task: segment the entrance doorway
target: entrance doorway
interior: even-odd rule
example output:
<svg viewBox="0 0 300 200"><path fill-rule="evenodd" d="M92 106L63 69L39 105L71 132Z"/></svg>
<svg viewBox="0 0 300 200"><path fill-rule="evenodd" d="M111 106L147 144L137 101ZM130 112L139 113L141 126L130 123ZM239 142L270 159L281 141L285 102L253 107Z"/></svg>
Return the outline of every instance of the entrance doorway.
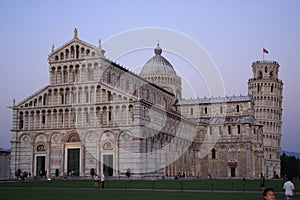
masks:
<svg viewBox="0 0 300 200"><path fill-rule="evenodd" d="M232 167L231 170L231 177L235 177L236 175L235 170L236 172L236 168L234 167Z"/></svg>
<svg viewBox="0 0 300 200"><path fill-rule="evenodd" d="M103 172L105 176L113 176L113 155L103 155Z"/></svg>
<svg viewBox="0 0 300 200"><path fill-rule="evenodd" d="M36 176L44 176L45 174L45 156L37 156L36 159Z"/></svg>
<svg viewBox="0 0 300 200"><path fill-rule="evenodd" d="M67 161L68 161L67 167L67 171L69 176L79 176L79 167L80 161L79 163L80 155L80 149L78 148L74 149L68 149L68 157Z"/></svg>

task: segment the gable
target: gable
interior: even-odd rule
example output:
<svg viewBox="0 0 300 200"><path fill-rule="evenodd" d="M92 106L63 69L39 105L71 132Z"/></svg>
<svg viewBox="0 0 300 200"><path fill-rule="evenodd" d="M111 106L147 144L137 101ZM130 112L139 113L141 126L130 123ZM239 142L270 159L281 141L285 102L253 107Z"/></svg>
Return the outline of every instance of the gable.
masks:
<svg viewBox="0 0 300 200"><path fill-rule="evenodd" d="M43 98L47 92L49 88L49 86L45 86L45 87L39 90L28 97L21 101L16 105L18 108L22 108L31 107L40 106L44 104L43 99Z"/></svg>
<svg viewBox="0 0 300 200"><path fill-rule="evenodd" d="M100 42L99 44L99 48L93 45L87 43L75 37L73 39L68 42L57 49L54 50L54 46L51 53L48 57L48 59L49 63L62 62L69 61L86 59L93 58L102 57L104 52L101 48Z"/></svg>

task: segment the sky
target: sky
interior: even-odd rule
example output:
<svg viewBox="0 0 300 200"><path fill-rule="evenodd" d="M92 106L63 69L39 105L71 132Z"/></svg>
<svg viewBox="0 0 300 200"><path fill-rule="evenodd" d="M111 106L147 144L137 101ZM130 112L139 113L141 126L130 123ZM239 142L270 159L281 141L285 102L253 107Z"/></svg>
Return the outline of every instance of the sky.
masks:
<svg viewBox="0 0 300 200"><path fill-rule="evenodd" d="M223 80L226 95L247 95L247 83L252 74L251 63L262 59L262 47L266 48L270 53L264 56L266 60L276 60L280 65L279 78L284 81L283 100L283 120L281 145L283 150L300 152L300 135L298 130L300 107L299 101L300 93L299 65L300 37L300 11L300 1L294 0L283 1L277 0L254 0L250 1L230 0L202 0L162 1L155 0L147 1L82 1L78 0L50 1L28 0L29 1L1 0L0 5L0 95L0 148L10 148L10 132L12 121L11 110L7 107L11 105L14 98L19 102L48 84L49 78L47 58L54 43L56 49L73 38L73 29L77 28L80 39L96 46L99 38L104 42L113 36L129 30L147 27L154 27L176 31L191 38L204 49L213 61ZM137 69L153 56L153 51L146 50L141 52L133 52L120 58L118 62L130 69ZM192 75L187 62L167 52L162 53L170 61L179 74ZM209 95L208 90L199 86L196 95L202 98ZM164 41L157 37L157 41L151 41L154 47L158 40L163 48ZM189 98L189 94L184 94L185 98ZM199 80L202 86L203 80Z"/></svg>

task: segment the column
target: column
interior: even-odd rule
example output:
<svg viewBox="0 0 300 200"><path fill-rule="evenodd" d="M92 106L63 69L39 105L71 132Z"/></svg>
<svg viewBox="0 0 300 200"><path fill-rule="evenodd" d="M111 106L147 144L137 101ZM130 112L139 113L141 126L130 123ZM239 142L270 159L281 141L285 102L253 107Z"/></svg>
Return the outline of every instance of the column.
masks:
<svg viewBox="0 0 300 200"><path fill-rule="evenodd" d="M50 123L51 121L50 126L51 130L53 127L53 111L51 111L50 116Z"/></svg>
<svg viewBox="0 0 300 200"><path fill-rule="evenodd" d="M33 129L36 129L36 111L34 111L33 120L34 121L33 124Z"/></svg>
<svg viewBox="0 0 300 200"><path fill-rule="evenodd" d="M94 92L94 103L96 103L97 99L97 87L95 87Z"/></svg>
<svg viewBox="0 0 300 200"><path fill-rule="evenodd" d="M65 122L65 110L63 110L62 117L62 128L64 128Z"/></svg>
<svg viewBox="0 0 300 200"><path fill-rule="evenodd" d="M72 113L70 109L68 112L68 128L72 127L71 126L71 113Z"/></svg>

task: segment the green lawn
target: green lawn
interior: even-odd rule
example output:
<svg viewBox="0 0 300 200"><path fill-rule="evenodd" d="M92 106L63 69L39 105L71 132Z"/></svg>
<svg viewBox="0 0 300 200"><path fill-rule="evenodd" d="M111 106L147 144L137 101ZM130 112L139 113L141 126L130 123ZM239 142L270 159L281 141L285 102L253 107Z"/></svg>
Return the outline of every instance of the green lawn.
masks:
<svg viewBox="0 0 300 200"><path fill-rule="evenodd" d="M137 200L141 199L146 200L167 200L165 199L172 200L182 199L197 200L201 199L210 200L221 200L228 199L232 200L237 199L235 200L241 199L245 200L262 199L261 193L210 193L199 193L177 192L168 192L146 191L121 191L105 190L83 189L62 189L44 188L40 189L32 188L9 188L5 189L1 188L0 191L0 200L10 200L14 199L23 200L80 200L84 199L86 200L90 199L113 200Z"/></svg>
<svg viewBox="0 0 300 200"><path fill-rule="evenodd" d="M28 199L33 200L69 200L84 199L84 200L100 198L101 200L106 199L115 200L129 199L133 200L138 199L148 200L173 199L187 199L191 200L196 199L203 199L207 200L211 199L215 200L238 199L250 200L257 199L262 199L259 184L259 180L249 180L245 181L239 180L183 180L179 181L175 180L153 181L145 180L107 180L105 185L106 189L102 190L93 188L94 181L92 180L67 180L63 181L59 180L45 181L0 181L0 200L4 200L17 199L24 200ZM282 191L283 180L266 180L266 187L273 187L277 193L277 199L284 199ZM296 188L300 188L300 181L294 181ZM195 192L192 190L205 190L207 191ZM174 190L172 191L157 191L160 190L169 190ZM140 189L147 189L145 190L138 190ZM219 191L227 190L223 192Z"/></svg>
<svg viewBox="0 0 300 200"><path fill-rule="evenodd" d="M110 188L133 189L162 189L185 190L222 190L255 191L259 191L260 180L249 180L245 181L239 180L184 180L180 181L172 180L157 181L141 180L106 180L106 188ZM46 181L23 181L19 182L15 181L0 181L0 187L35 187L58 188L93 188L93 179L90 180L68 180L62 181L58 180ZM283 180L273 180L271 181L266 181L266 187L271 187L277 191L282 191L282 187L284 182ZM296 188L300 188L300 181L294 181Z"/></svg>

